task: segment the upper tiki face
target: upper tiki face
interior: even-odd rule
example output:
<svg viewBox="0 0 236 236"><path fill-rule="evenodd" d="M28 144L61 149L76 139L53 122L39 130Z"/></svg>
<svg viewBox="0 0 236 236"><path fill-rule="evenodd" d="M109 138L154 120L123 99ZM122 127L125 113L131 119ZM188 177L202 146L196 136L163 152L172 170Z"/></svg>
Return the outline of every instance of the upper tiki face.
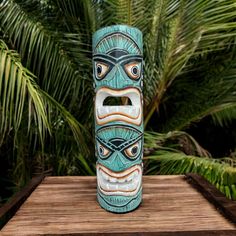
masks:
<svg viewBox="0 0 236 236"><path fill-rule="evenodd" d="M133 125L142 131L142 80L143 75L142 71L143 65L142 56L143 52L142 45L142 33L137 28L129 27L122 25L114 25L116 26L107 27L97 31L93 37L93 59L94 81L96 94L95 103L95 110L96 128L108 124L127 123L125 124ZM110 97L122 98L127 97L130 101L130 105L124 104L121 106L108 106L105 104L105 100Z"/></svg>
<svg viewBox="0 0 236 236"><path fill-rule="evenodd" d="M135 87L141 89L142 85L142 56L143 52L142 45L142 33L138 29L121 25L116 25L118 26L107 27L100 30L95 33L93 39L93 64L95 87L95 91L102 87L106 87L112 89L121 89L129 87Z"/></svg>

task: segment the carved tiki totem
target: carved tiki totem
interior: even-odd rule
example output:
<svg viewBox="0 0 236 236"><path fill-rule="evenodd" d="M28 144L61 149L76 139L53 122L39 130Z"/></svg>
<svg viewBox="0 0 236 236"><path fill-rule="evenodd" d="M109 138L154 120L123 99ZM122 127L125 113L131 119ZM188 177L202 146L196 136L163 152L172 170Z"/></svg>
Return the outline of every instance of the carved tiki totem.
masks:
<svg viewBox="0 0 236 236"><path fill-rule="evenodd" d="M143 66L142 56L143 52L142 43L142 33L138 29L124 25L116 25L100 29L93 34L93 66L95 94L95 130L97 165L97 195L98 201L103 208L109 211L121 213L132 211L141 203L142 197L142 167L143 145L143 110L142 106ZM106 105L104 102L107 97L114 97L123 99L125 101L129 100L131 104Z"/></svg>

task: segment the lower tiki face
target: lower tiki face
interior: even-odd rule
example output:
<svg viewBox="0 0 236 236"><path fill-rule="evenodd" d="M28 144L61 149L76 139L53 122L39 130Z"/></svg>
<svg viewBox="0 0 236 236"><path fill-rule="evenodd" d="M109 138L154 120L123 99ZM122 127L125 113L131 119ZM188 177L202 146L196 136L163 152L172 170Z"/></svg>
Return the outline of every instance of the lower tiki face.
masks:
<svg viewBox="0 0 236 236"><path fill-rule="evenodd" d="M96 137L96 151L98 159L97 166L98 197L100 204L106 209L115 212L126 212L135 208L139 205L141 200L142 166L142 141L143 137L142 133L133 127L119 125L111 126L113 125L108 125L97 130Z"/></svg>

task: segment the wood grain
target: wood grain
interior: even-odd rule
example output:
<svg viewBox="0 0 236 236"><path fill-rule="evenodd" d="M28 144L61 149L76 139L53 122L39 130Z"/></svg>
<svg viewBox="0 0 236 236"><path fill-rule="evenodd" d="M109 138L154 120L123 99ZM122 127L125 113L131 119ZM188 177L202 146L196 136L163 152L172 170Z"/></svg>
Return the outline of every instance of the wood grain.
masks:
<svg viewBox="0 0 236 236"><path fill-rule="evenodd" d="M96 200L96 177L74 177L46 177L25 202L15 215L5 226L1 231L1 235L107 235L193 235L236 235L236 227L217 211L214 206L210 203L195 189L187 182L185 176L143 176L143 185L144 191L142 204L138 209L132 212L124 214L116 214L107 212L100 208Z"/></svg>
<svg viewBox="0 0 236 236"><path fill-rule="evenodd" d="M3 205L0 209L0 230L6 222L13 216L18 209L32 192L41 182L44 178L45 177L44 175L40 175L40 176L35 177L20 191L15 194L10 201Z"/></svg>
<svg viewBox="0 0 236 236"><path fill-rule="evenodd" d="M222 213L222 214L236 225L236 201L233 201L225 197L215 186L211 184L205 179L199 175L191 173L192 174L187 174L188 181L197 189L201 192L202 195L210 202L215 205L215 207L219 209Z"/></svg>

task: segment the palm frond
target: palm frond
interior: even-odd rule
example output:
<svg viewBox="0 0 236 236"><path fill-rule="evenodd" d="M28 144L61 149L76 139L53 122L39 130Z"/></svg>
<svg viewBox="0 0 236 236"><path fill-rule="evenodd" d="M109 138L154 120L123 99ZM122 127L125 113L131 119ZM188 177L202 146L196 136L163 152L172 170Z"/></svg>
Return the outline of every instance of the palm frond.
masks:
<svg viewBox="0 0 236 236"><path fill-rule="evenodd" d="M200 57L192 72L175 81L172 85L170 89L166 94L166 101L163 101L162 107L163 106L168 114L169 118L163 123L161 128L162 132L173 130L178 130L186 128L193 122L195 122L209 115L218 114L218 119L220 114L219 112L230 111L229 108L235 107L236 103L236 96L235 92L236 80L236 57L231 51L223 53L226 59L222 60L222 56L212 56L209 60L209 56L205 58L204 57ZM227 112L228 116L229 112Z"/></svg>
<svg viewBox="0 0 236 236"><path fill-rule="evenodd" d="M0 127L1 134L0 143L3 141L5 135L13 129L16 134L21 124L22 118L26 108L26 103L28 106L28 127L30 127L30 123L33 121L38 130L41 141L43 141L46 131L51 132L51 127L49 123L47 114L46 105L42 94L39 87L35 82L35 76L22 66L21 61L18 54L14 51L9 50L7 46L2 39L0 42L0 62L1 60L0 69L0 114L1 112L0 121L1 122Z"/></svg>
<svg viewBox="0 0 236 236"><path fill-rule="evenodd" d="M133 26L138 28L144 33L148 32L149 20L148 20L151 14L153 8L153 4L155 4L156 0L147 1L143 0L138 1L132 0L104 0L100 1L98 0L93 1L93 6L95 10L96 14L96 28L98 29L102 27L107 26L118 24L124 24Z"/></svg>
<svg viewBox="0 0 236 236"><path fill-rule="evenodd" d="M224 1L199 0L201 1L192 1L188 2L184 1L168 1L168 3L164 5L159 4L159 7L163 6L162 10L163 12L157 26L160 34L164 29L166 37L162 38L163 42L160 46L160 50L156 55L156 61L148 59L150 58L145 58L146 60L147 70L154 66L155 76L149 75L146 79L146 104L148 105L145 114L145 127L154 112L159 110L160 105L166 92L176 78L188 69L186 66L193 56L206 53L210 51L220 50L229 46L236 34L236 24L234 21L235 17L232 12L236 7L234 1L230 0ZM168 9L172 9L171 5L175 7L175 10L170 14ZM148 46L149 40L153 41L151 37L146 43Z"/></svg>
<svg viewBox="0 0 236 236"><path fill-rule="evenodd" d="M192 136L187 133L183 131L173 131L166 133L160 133L148 131L145 131L144 136L144 156L148 156L158 150L164 150L184 152L185 154L192 155L211 157L210 153L198 144L198 143Z"/></svg>
<svg viewBox="0 0 236 236"><path fill-rule="evenodd" d="M78 152L81 152L84 156L88 156L89 152L90 154L90 149L88 148L87 143L92 142L92 140L91 136L86 128L80 123L79 123L71 113L51 96L45 92L41 90L41 94L44 96L45 102L49 108L49 109L52 113L53 110L53 115L55 123L54 125L56 126L58 124L66 122L73 134L74 139L76 142L79 148Z"/></svg>
<svg viewBox="0 0 236 236"><path fill-rule="evenodd" d="M234 103L228 103L230 104L225 104L225 105L224 109L223 109L218 112L213 113L212 116L214 123L219 125L223 127L226 126L228 126L232 121L236 120L236 104Z"/></svg>
<svg viewBox="0 0 236 236"><path fill-rule="evenodd" d="M88 43L91 39L92 33L95 31L96 27L97 21L95 21L95 10L96 10L93 5L92 1L88 0L81 1L71 0L50 0L52 4L57 10L58 11L60 11L60 17L62 17L66 26L67 27L69 32L78 33L79 31L79 36L81 37L81 41L89 45Z"/></svg>
<svg viewBox="0 0 236 236"><path fill-rule="evenodd" d="M147 169L146 174L177 174L196 173L202 176L217 187L221 192L225 194L228 198L236 200L236 169L225 163L220 163L219 159L214 159L204 158L192 156L188 156L182 153L163 151L156 151L155 153L149 156L145 157L145 161L147 162L146 167Z"/></svg>
<svg viewBox="0 0 236 236"><path fill-rule="evenodd" d="M0 81L0 110L1 114L0 123L1 121L0 130L2 135L0 140L3 141L5 135L13 129L16 137L17 132L20 127L23 118L25 118L25 112L27 109L28 115L28 132L32 132L32 121L39 132L36 132L40 138L41 144L43 145L45 140L45 136L48 131L50 135L53 127L52 120L52 116L57 119L60 117L62 122L66 122L69 126L79 147L84 155L88 154L88 150L85 140L85 136L88 140L90 136L86 130L64 107L48 94L40 89L35 81L36 77L25 68L22 65L18 54L14 51L9 50L4 41L0 40L0 56L1 60Z"/></svg>
<svg viewBox="0 0 236 236"><path fill-rule="evenodd" d="M103 1L97 0L93 0L93 6L95 13L96 25L96 29L98 29L102 27L118 24L120 23L117 21L116 14L117 7L119 3L119 1L113 0L101 0Z"/></svg>
<svg viewBox="0 0 236 236"><path fill-rule="evenodd" d="M83 91L92 94L91 69L90 59L87 55L91 53L91 50L84 46L84 42L82 42L79 32L75 33L70 33L63 29L64 23L60 21L57 15L48 16L44 16L40 10L41 6L38 1L12 1L10 0L1 6L0 19L1 28L4 34L9 37L14 46L19 52L24 61L25 65L37 76L40 87L47 92L58 101L70 107L71 103L75 101L72 98L74 94L80 93L79 101L83 101L84 97Z"/></svg>

